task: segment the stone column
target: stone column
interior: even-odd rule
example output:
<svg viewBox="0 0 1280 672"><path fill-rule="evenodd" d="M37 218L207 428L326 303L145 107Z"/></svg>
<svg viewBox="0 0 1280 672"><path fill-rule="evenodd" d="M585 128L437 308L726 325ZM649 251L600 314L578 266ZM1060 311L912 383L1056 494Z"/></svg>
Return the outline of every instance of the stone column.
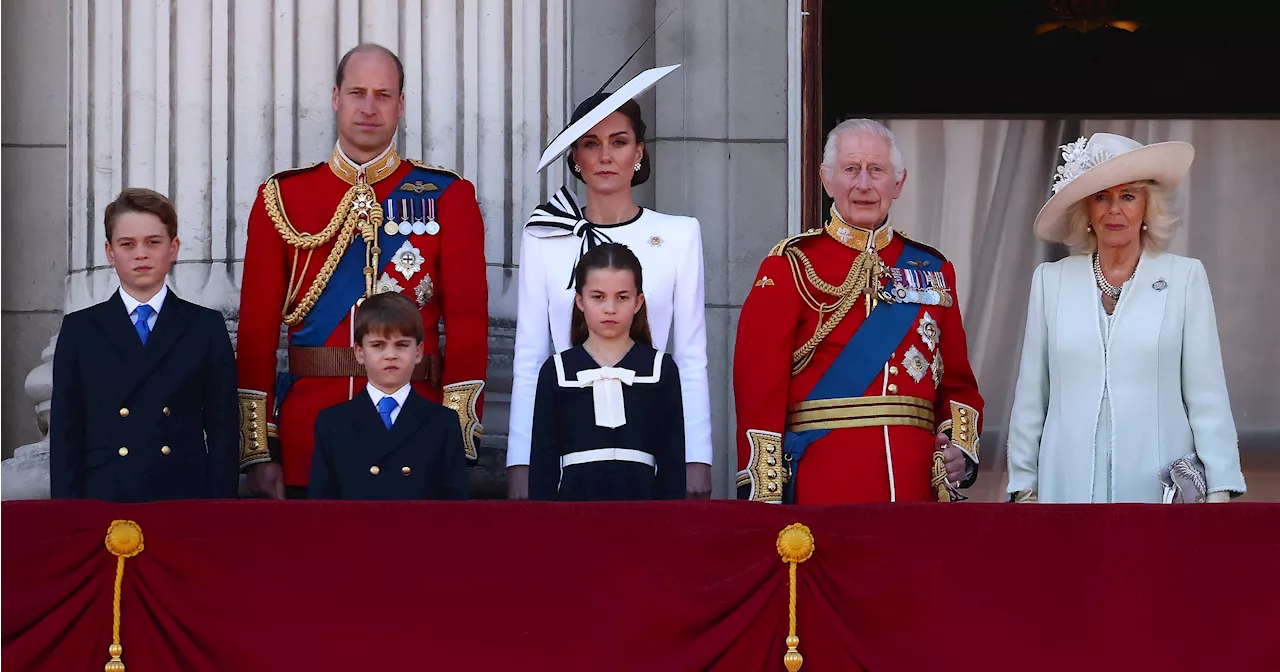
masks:
<svg viewBox="0 0 1280 672"><path fill-rule="evenodd" d="M396 141L402 155L453 168L475 183L485 223L494 358L486 402L486 447L481 468L503 464L515 303L515 247L524 218L565 176L561 167L534 175L541 149L559 127L549 128L546 120L566 117L569 0L133 0L70 0L70 131L66 311L76 310L106 299L119 284L105 257L101 210L126 186L150 187L168 195L178 208L181 250L169 284L182 297L223 311L234 334L248 215L261 182L274 172L327 159L337 137L330 101L336 64L342 53L362 41L374 41L399 53L405 68L406 114ZM487 481L479 485L497 492L499 486Z"/></svg>

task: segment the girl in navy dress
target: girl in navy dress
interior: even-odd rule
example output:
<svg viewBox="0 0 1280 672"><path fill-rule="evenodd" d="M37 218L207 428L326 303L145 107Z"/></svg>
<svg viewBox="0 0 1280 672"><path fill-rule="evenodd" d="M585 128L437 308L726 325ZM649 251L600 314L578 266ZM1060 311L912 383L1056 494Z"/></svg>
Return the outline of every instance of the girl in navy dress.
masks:
<svg viewBox="0 0 1280 672"><path fill-rule="evenodd" d="M646 314L641 266L635 254L623 244L606 243L595 246L581 258L574 272L575 295L571 326L571 348L550 357L540 369L535 400L529 474L529 497L534 500L581 501L684 499L686 482L684 420L679 371L670 356L653 348Z"/></svg>

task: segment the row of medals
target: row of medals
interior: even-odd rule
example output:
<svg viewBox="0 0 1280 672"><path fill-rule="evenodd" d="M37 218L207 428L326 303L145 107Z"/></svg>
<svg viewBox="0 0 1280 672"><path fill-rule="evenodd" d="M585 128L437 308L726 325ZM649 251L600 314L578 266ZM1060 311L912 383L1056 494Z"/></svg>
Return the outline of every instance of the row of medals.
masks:
<svg viewBox="0 0 1280 672"><path fill-rule="evenodd" d="M440 226L433 216L428 216L424 213L425 219L417 217L413 212L413 200L406 199L401 201L403 214L403 206L409 205L410 215L398 222L395 217L394 200L388 200L383 212L387 212L383 231L388 235L398 235L406 236L410 234L421 235L425 234L433 236L439 234ZM424 211L428 205L428 201L416 201L422 203Z"/></svg>

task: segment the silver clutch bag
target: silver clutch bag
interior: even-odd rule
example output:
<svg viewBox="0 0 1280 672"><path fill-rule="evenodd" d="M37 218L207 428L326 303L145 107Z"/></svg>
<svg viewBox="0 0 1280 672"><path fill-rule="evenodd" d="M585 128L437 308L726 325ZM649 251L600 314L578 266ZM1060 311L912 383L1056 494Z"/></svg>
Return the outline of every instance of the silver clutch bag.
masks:
<svg viewBox="0 0 1280 672"><path fill-rule="evenodd" d="M1161 470L1159 475L1163 488L1163 503L1203 503L1207 495L1207 481L1204 465L1194 452L1176 460Z"/></svg>

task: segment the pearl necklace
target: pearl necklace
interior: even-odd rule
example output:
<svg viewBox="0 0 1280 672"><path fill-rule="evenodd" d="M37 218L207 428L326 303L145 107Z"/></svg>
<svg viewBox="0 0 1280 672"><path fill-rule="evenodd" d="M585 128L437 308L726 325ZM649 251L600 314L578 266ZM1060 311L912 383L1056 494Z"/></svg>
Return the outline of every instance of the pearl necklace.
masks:
<svg viewBox="0 0 1280 672"><path fill-rule="evenodd" d="M1114 300L1118 300L1121 294L1123 283L1121 287L1114 286L1107 280L1102 270L1098 253L1094 252L1092 256L1093 269L1097 286L1102 292ZM1136 263L1133 272L1126 283L1133 280L1136 275L1137 267Z"/></svg>

